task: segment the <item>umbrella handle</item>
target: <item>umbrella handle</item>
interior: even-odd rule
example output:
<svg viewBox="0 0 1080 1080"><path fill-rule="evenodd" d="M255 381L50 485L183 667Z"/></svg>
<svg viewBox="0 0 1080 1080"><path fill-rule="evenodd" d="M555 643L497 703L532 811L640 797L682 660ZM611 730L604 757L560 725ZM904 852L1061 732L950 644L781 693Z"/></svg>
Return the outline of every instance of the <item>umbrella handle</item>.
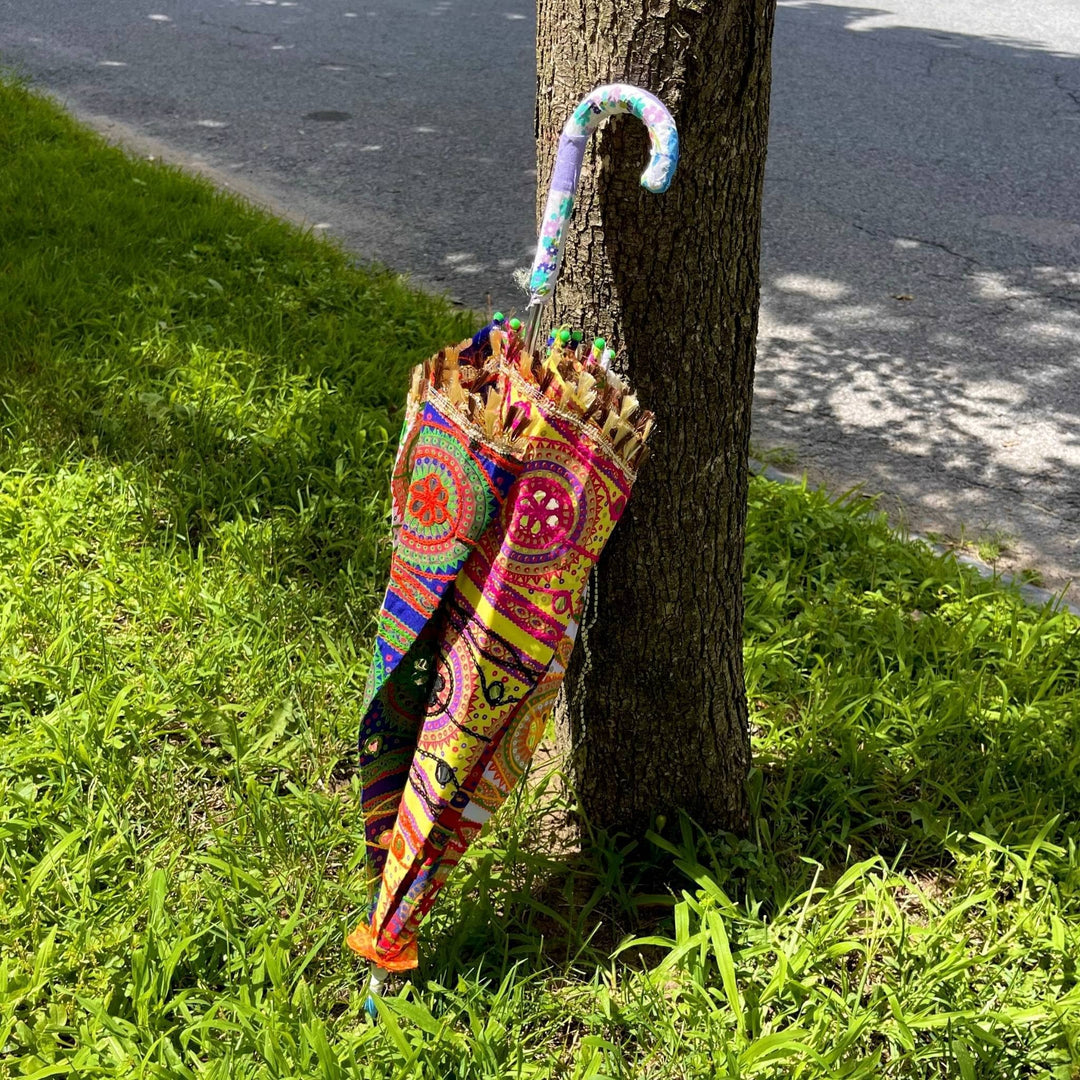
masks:
<svg viewBox="0 0 1080 1080"><path fill-rule="evenodd" d="M565 233L571 216L588 138L606 117L622 113L631 113L643 121L648 129L651 145L650 161L641 178L642 186L655 193L663 193L670 185L678 160L678 136L674 119L660 100L648 91L626 84L616 83L596 88L580 102L563 129L550 182L550 188L530 280L530 308L538 308L552 292L560 269Z"/></svg>

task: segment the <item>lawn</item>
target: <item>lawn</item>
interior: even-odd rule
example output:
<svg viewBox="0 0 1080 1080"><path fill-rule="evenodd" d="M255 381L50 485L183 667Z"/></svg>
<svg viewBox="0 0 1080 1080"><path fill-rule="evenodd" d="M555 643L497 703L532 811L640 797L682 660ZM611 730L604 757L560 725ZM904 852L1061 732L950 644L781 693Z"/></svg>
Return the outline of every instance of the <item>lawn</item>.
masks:
<svg viewBox="0 0 1080 1080"><path fill-rule="evenodd" d="M361 1010L362 965L343 945L359 914L362 846L352 754L369 641L388 557L387 475L409 366L472 328L472 320L383 271L358 268L330 245L218 195L204 184L108 148L10 81L0 84L0 924L0 1077L155 1078L569 1078L1080 1077L1080 636L1072 615L1024 607L1014 595L893 534L868 503L755 479L750 491L745 650L755 753L750 837L708 836L684 820L635 845L599 835L583 855L565 840L566 796L549 775L519 792L464 863L427 923L416 977L393 987L375 1024Z"/></svg>

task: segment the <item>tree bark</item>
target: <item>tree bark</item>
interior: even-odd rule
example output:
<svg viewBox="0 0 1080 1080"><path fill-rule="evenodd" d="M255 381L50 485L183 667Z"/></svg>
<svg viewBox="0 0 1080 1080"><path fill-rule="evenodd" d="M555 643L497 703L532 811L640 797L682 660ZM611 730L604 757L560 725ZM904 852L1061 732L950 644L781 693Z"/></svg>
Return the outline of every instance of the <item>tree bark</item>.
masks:
<svg viewBox="0 0 1080 1080"><path fill-rule="evenodd" d="M583 809L591 824L636 836L682 809L705 827L741 831L747 824L746 778L750 754L742 665L742 571L750 413L759 295L759 228L768 118L771 44L775 0L538 0L538 215L542 209L559 133L577 100L598 84L627 81L655 92L673 112L680 132L681 157L673 184L665 195L650 195L637 184L648 153L644 127L631 117L610 122L592 139L550 319L600 333L618 347L616 364L657 419L649 459L640 474L629 506L593 575L591 587L598 606L571 663L558 723Z"/></svg>

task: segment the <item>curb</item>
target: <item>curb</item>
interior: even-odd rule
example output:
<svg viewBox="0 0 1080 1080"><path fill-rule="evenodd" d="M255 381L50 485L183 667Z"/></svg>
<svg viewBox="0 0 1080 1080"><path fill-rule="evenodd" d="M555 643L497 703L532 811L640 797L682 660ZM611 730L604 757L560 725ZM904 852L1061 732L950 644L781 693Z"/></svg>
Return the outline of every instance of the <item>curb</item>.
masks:
<svg viewBox="0 0 1080 1080"><path fill-rule="evenodd" d="M997 581L1009 588L1014 589L1026 604L1033 607L1053 606L1080 617L1080 603L1072 603L1064 599L1064 593L1058 593L1021 581L1013 574L999 573L976 557L938 543L918 533L913 532L906 535L908 539L922 543L939 555L950 555L959 563L973 569L984 579ZM777 483L803 484L806 477L784 472L751 457L749 463L750 472ZM824 485L808 484L810 488L818 489Z"/></svg>

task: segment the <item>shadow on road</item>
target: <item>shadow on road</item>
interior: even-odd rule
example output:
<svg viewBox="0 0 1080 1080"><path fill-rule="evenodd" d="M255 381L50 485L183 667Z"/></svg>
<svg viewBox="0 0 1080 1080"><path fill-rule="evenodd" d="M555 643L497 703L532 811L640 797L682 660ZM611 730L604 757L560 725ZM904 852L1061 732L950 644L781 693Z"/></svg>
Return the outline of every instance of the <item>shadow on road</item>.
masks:
<svg viewBox="0 0 1080 1080"><path fill-rule="evenodd" d="M800 465L841 484L861 482L896 496L913 526L975 537L990 532L1022 561L1036 564L1054 584L1080 572L1080 212L1074 179L1080 170L1080 58L1022 42L910 28L862 29L868 17L887 12L806 2L781 8L776 32L772 124L763 227L763 300L753 428L759 446L791 446Z"/></svg>

